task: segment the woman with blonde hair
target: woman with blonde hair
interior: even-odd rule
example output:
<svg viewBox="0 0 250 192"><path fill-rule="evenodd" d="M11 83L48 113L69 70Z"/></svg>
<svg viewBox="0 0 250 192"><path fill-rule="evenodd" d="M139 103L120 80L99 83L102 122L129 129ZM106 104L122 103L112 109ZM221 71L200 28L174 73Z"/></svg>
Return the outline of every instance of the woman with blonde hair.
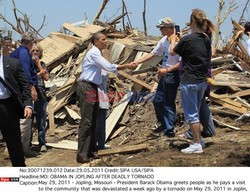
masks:
<svg viewBox="0 0 250 192"><path fill-rule="evenodd" d="M211 58L211 44L210 39L204 31L209 27L214 30L214 26L210 20L206 16L205 12L199 9L194 9L191 14L190 19L191 34L185 36L181 38L178 44L175 43L176 39L176 35L172 35L170 38L171 44L171 49L170 54L172 55L179 54L182 58L183 65L181 77L181 82L180 86L182 106L184 111L184 116L186 121L189 125L192 131L193 137L193 143L187 148L181 150L181 152L186 153L203 153L201 142L200 144L201 136L199 114L201 103L204 96L205 91L207 87L206 79L208 76L208 70Z"/></svg>

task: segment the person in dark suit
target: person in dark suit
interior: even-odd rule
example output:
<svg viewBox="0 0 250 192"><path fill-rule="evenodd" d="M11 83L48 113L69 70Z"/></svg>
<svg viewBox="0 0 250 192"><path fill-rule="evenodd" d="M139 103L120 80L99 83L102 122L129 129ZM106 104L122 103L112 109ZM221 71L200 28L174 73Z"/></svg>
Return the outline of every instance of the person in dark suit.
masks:
<svg viewBox="0 0 250 192"><path fill-rule="evenodd" d="M24 107L24 118L31 118L32 114L32 99L30 90L28 82L24 74L22 67L17 59L11 58L7 56L3 56L0 51L0 75L1 79L0 84L0 128L3 136L6 142L12 164L12 166L17 167L22 167L26 166L25 163L24 155L21 141L20 124L20 118L18 112L18 107L13 100L13 90L15 91L22 104Z"/></svg>

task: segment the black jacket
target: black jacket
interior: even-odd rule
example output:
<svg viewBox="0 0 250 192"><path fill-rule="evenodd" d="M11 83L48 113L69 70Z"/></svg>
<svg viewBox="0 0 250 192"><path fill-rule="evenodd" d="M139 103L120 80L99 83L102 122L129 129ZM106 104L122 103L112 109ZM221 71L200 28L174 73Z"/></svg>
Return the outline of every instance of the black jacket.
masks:
<svg viewBox="0 0 250 192"><path fill-rule="evenodd" d="M7 56L3 56L3 66L4 76L6 83L10 86L17 92L18 96L22 102L23 104L23 106L33 106L32 101L30 86L26 78L21 65L17 59L11 58Z"/></svg>

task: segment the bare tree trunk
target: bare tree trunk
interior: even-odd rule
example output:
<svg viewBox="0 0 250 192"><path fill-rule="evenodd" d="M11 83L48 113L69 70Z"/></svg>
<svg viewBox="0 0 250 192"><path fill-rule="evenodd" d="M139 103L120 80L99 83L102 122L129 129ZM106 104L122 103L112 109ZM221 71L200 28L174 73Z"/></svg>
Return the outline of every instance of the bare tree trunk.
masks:
<svg viewBox="0 0 250 192"><path fill-rule="evenodd" d="M222 16L222 10L224 9L225 5L225 0L219 0L219 4L218 11L216 18L216 23L214 35L214 41L213 48L215 49L219 47L219 39L220 27L222 23L223 23L230 13L236 10L240 5L237 5L237 3L235 3L235 0L230 0Z"/></svg>
<svg viewBox="0 0 250 192"><path fill-rule="evenodd" d="M144 33L146 37L147 35L147 31L146 18L146 0L144 0L144 6L143 17L144 29Z"/></svg>
<svg viewBox="0 0 250 192"><path fill-rule="evenodd" d="M218 11L216 18L216 24L214 34L214 48L217 48L219 43L219 34L220 30L221 14L222 10L225 3L224 0L220 0L219 2Z"/></svg>
<svg viewBox="0 0 250 192"><path fill-rule="evenodd" d="M125 4L124 0L122 0L122 6L123 4L122 9L122 14L126 13L125 12ZM125 21L124 16L122 19L123 28L124 32L126 28L125 25Z"/></svg>
<svg viewBox="0 0 250 192"><path fill-rule="evenodd" d="M109 0L103 0L103 2L95 17L93 21L94 24L95 20L99 19L100 16L105 7Z"/></svg>

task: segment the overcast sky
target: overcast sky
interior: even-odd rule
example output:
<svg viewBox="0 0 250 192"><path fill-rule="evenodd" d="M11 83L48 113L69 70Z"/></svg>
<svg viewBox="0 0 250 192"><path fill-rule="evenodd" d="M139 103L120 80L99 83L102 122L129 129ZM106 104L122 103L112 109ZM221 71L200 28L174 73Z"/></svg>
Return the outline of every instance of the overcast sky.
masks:
<svg viewBox="0 0 250 192"><path fill-rule="evenodd" d="M82 20L84 17L84 13L86 13L89 23L91 23L99 8L103 0L42 0L38 1L24 0L15 0L17 8L28 15L33 26L39 27L42 21L43 15L46 15L46 25L41 32L43 36L47 36L51 32L59 31L64 22L76 22ZM193 8L199 8L205 11L210 19L215 23L215 17L217 14L218 0L147 0L147 6L146 15L148 31L149 35L160 35L159 31L155 26L158 20L165 17L172 17L176 23L180 25L181 28L185 27L185 23L189 21L190 13ZM143 4L144 0L125 0L131 21L133 26L143 30L143 22L142 18ZM121 14L121 6L122 8L121 0L110 0L101 16L101 20L106 21L111 18L115 18ZM243 6L235 12L231 14L222 26L221 30L223 35L229 36L232 30L230 18L232 18L238 21L242 12ZM1 5L0 10L3 15L8 18L11 22L15 22L12 10L12 0L1 0ZM7 24L0 22L0 28L9 28ZM249 20L249 7L245 15L245 19ZM246 0L236 0L237 2L241 2L241 4L245 4ZM16 34L14 38L20 38Z"/></svg>

